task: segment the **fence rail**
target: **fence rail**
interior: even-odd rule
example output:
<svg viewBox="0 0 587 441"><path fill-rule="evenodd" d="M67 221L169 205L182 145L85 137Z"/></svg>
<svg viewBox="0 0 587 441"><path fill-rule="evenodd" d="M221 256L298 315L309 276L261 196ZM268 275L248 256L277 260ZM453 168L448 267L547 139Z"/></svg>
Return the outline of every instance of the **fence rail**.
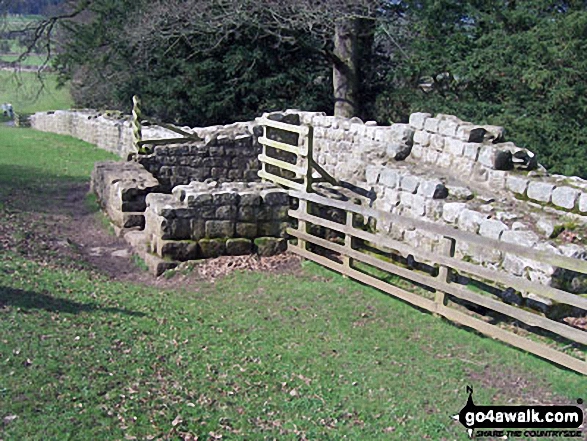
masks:
<svg viewBox="0 0 587 441"><path fill-rule="evenodd" d="M437 224L384 212L345 201L335 200L303 191L290 191L291 195L299 200L299 209L290 211L290 216L298 220L298 227L288 229L288 233L297 239L297 245L289 245L291 251L359 281L382 290L416 306L540 356L553 362L587 375L587 362L541 343L493 325L451 306L451 299L469 302L512 318L532 328L539 328L581 345L587 345L587 332L512 305L490 296L476 292L463 285L453 282L450 274L457 273L478 280L512 288L527 293L534 293L551 299L557 302L587 310L587 299L567 292L514 276L466 262L454 257L456 242L476 245L509 253L530 257L534 261L548 262L562 268L587 273L587 262L576 259L542 253L515 245L485 238ZM393 239L380 233L373 233L355 225L357 216L363 219L373 218L379 221L395 222L402 225L434 233L441 237L440 252L430 252ZM428 287L434 294L434 300L390 284L357 268L359 262L389 274L393 274L421 286ZM367 252L356 244L358 240L377 245L378 249L390 255L409 256L438 269L436 275L416 271L390 259L383 259ZM345 223L340 223L317 215L320 207L341 210L345 213ZM344 239L344 243L337 243L312 233L315 225L339 233Z"/></svg>

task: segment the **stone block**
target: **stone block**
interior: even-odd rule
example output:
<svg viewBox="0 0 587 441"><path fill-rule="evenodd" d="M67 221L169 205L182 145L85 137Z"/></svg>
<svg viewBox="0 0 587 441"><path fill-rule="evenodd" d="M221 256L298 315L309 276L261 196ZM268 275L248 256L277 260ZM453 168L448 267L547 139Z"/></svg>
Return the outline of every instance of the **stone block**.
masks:
<svg viewBox="0 0 587 441"><path fill-rule="evenodd" d="M579 199L579 211L582 213L587 213L587 193L582 193Z"/></svg>
<svg viewBox="0 0 587 441"><path fill-rule="evenodd" d="M205 226L206 238L222 238L233 237L235 232L235 222L228 220L207 220Z"/></svg>
<svg viewBox="0 0 587 441"><path fill-rule="evenodd" d="M436 165L441 168L446 170L450 170L452 168L453 160L455 157L449 153L445 152L439 152L438 158L436 162Z"/></svg>
<svg viewBox="0 0 587 441"><path fill-rule="evenodd" d="M472 160L473 161L477 161L478 159L480 149L481 145L480 144L472 143L464 143L463 147L463 156Z"/></svg>
<svg viewBox="0 0 587 441"><path fill-rule="evenodd" d="M458 221L457 223L460 230L471 232L477 234L479 231L480 225L487 219L487 215L473 210L467 209L463 209L458 217Z"/></svg>
<svg viewBox="0 0 587 441"><path fill-rule="evenodd" d="M450 196L456 199L461 200L469 200L474 198L474 194L468 187L454 186L448 186L448 191Z"/></svg>
<svg viewBox="0 0 587 441"><path fill-rule="evenodd" d="M211 205L213 202L213 198L210 193L200 192L195 192L191 193L186 191L185 196L185 201L189 207L198 207L207 205Z"/></svg>
<svg viewBox="0 0 587 441"><path fill-rule="evenodd" d="M429 145L430 141L430 133L422 130L417 130L414 134L414 136L413 140L414 144L418 144L425 147Z"/></svg>
<svg viewBox="0 0 587 441"><path fill-rule="evenodd" d="M424 147L423 147L419 144L414 144L411 149L410 156L411 159L418 160L422 159L424 152L428 148Z"/></svg>
<svg viewBox="0 0 587 441"><path fill-rule="evenodd" d="M478 160L483 166L496 170L509 170L513 169L513 158L512 153L508 150L501 150L492 145L483 145L480 150Z"/></svg>
<svg viewBox="0 0 587 441"><path fill-rule="evenodd" d="M420 184L420 180L418 177L411 175L405 175L401 177L400 185L400 189L403 191L411 193L416 193Z"/></svg>
<svg viewBox="0 0 587 441"><path fill-rule="evenodd" d="M197 218L193 218L195 219L190 219L190 224L191 236L190 234L191 239L195 240L199 240L200 239L205 238L206 234L205 227L205 222L203 219Z"/></svg>
<svg viewBox="0 0 587 441"><path fill-rule="evenodd" d="M437 134L432 134L430 137L430 145L429 143L430 148L434 149L438 151L442 151L444 149L445 143L445 137L441 135Z"/></svg>
<svg viewBox="0 0 587 441"><path fill-rule="evenodd" d="M269 190L264 190L260 192L263 202L267 205L289 205L289 197L288 193L284 190L276 189L267 189Z"/></svg>
<svg viewBox="0 0 587 441"><path fill-rule="evenodd" d="M149 270L151 274L157 277L161 275L166 271L174 268L178 266L179 262L165 260L158 256L154 255L150 253L145 253L142 257Z"/></svg>
<svg viewBox="0 0 587 441"><path fill-rule="evenodd" d="M392 139L401 144L406 144L411 146L413 139L415 130L408 124L402 124L396 123L391 125L389 129L391 138Z"/></svg>
<svg viewBox="0 0 587 441"><path fill-rule="evenodd" d="M378 183L379 179L382 169L382 167L378 165L368 165L366 168L366 180L368 185L375 185Z"/></svg>
<svg viewBox="0 0 587 441"><path fill-rule="evenodd" d="M215 215L215 219L220 220L236 220L238 212L236 205L226 205L216 208Z"/></svg>
<svg viewBox="0 0 587 441"><path fill-rule="evenodd" d="M506 188L512 192L519 195L525 195L529 183L529 179L525 176L523 176L508 174L506 181Z"/></svg>
<svg viewBox="0 0 587 441"><path fill-rule="evenodd" d="M503 141L505 134L505 130L503 127L491 125L486 125L481 127L486 131L483 140L486 141L490 141L496 143Z"/></svg>
<svg viewBox="0 0 587 441"><path fill-rule="evenodd" d="M439 119L430 117L425 120L424 125L424 129L429 132L433 133L437 133L440 121Z"/></svg>
<svg viewBox="0 0 587 441"><path fill-rule="evenodd" d="M256 192L240 192L240 196L239 203L240 206L256 206L260 205L262 200L260 195Z"/></svg>
<svg viewBox="0 0 587 441"><path fill-rule="evenodd" d="M418 194L426 198L433 199L443 199L447 197L449 193L447 188L441 181L437 180L422 180L418 189Z"/></svg>
<svg viewBox="0 0 587 441"><path fill-rule="evenodd" d="M202 239L198 241L199 253L202 258L213 258L218 257L225 254L225 239Z"/></svg>
<svg viewBox="0 0 587 441"><path fill-rule="evenodd" d="M483 127L477 126L470 124L465 124L458 127L456 134L457 138L464 142L478 143L483 142L486 132L486 131Z"/></svg>
<svg viewBox="0 0 587 441"><path fill-rule="evenodd" d="M500 236L501 236L502 232L508 229L507 225L502 222L498 220L491 219L487 219L482 222L480 226L479 233L482 236L487 237L491 239L499 240Z"/></svg>
<svg viewBox="0 0 587 441"><path fill-rule="evenodd" d="M168 241L170 240L159 240L157 247L157 253L160 257L180 261L184 261L197 259L198 255L198 244L196 241L188 240Z"/></svg>
<svg viewBox="0 0 587 441"><path fill-rule="evenodd" d="M554 232L555 226L556 226L554 222L552 220L544 218L539 218L536 223L536 226L538 230L544 234L544 237L549 238Z"/></svg>
<svg viewBox="0 0 587 441"><path fill-rule="evenodd" d="M255 250L259 256L266 257L271 256L285 252L287 249L287 242L284 238L266 237L258 237L254 241Z"/></svg>
<svg viewBox="0 0 587 441"><path fill-rule="evenodd" d="M445 141L445 151L455 156L462 156L463 154L464 147L464 143L461 141L457 139L451 138L446 138Z"/></svg>
<svg viewBox="0 0 587 441"><path fill-rule="evenodd" d="M269 213L269 218L272 220L286 222L289 218L289 207L285 206L271 206L268 211Z"/></svg>
<svg viewBox="0 0 587 441"><path fill-rule="evenodd" d="M506 180L508 172L500 170L488 170L488 180L487 184L491 189L498 190L504 189L506 185Z"/></svg>
<svg viewBox="0 0 587 441"><path fill-rule="evenodd" d="M580 194L579 190L571 187L563 186L554 188L552 192L552 203L557 206L570 210L574 209L577 200Z"/></svg>
<svg viewBox="0 0 587 441"><path fill-rule="evenodd" d="M449 137L455 137L458 129L459 125L458 123L452 120L448 119L445 119L440 121L439 125L439 129L438 129L440 134Z"/></svg>
<svg viewBox="0 0 587 441"><path fill-rule="evenodd" d="M534 232L526 230L519 230L515 231L509 230L503 232L501 236L502 241L525 247L530 248L534 247L538 243L539 238Z"/></svg>
<svg viewBox="0 0 587 441"><path fill-rule="evenodd" d="M236 236L246 238L254 238L258 235L257 232L257 223L247 222L236 222Z"/></svg>
<svg viewBox="0 0 587 441"><path fill-rule="evenodd" d="M466 203L454 202L444 204L443 210L442 217L446 222L451 223L456 222L462 212L466 209L467 205Z"/></svg>
<svg viewBox="0 0 587 441"><path fill-rule="evenodd" d="M226 205L234 205L238 204L239 200L239 194L233 191L218 191L212 194L213 200L213 204L217 206Z"/></svg>
<svg viewBox="0 0 587 441"><path fill-rule="evenodd" d="M258 211L256 207L250 206L239 206L238 210L237 219L238 221L249 222L253 222L256 220Z"/></svg>
<svg viewBox="0 0 587 441"><path fill-rule="evenodd" d="M227 240L225 245L226 249L226 254L235 256L238 255L244 255L251 254L252 250L252 242L250 239L242 238L233 238Z"/></svg>
<svg viewBox="0 0 587 441"><path fill-rule="evenodd" d="M257 234L260 236L272 236L276 237L281 235L282 231L281 226L280 228L280 223L273 221L267 222L259 222L257 225Z"/></svg>
<svg viewBox="0 0 587 441"><path fill-rule="evenodd" d="M414 217L418 217L425 216L426 212L426 199L422 196L410 194L411 198L411 212Z"/></svg>
<svg viewBox="0 0 587 441"><path fill-rule="evenodd" d="M552 193L556 185L546 182L533 181L529 183L527 191L527 197L530 199L535 200L540 202L549 203L551 200Z"/></svg>
<svg viewBox="0 0 587 441"><path fill-rule="evenodd" d="M380 184L389 188L395 188L399 186L400 174L398 170L387 168L383 168L380 174L379 182Z"/></svg>
<svg viewBox="0 0 587 441"><path fill-rule="evenodd" d="M412 113L409 118L409 124L413 127L418 130L423 130L425 126L425 123L428 118L431 118L432 115L428 113L416 112L418 113Z"/></svg>
<svg viewBox="0 0 587 441"><path fill-rule="evenodd" d="M424 155L423 157L424 161L431 164L435 164L438 160L440 152L434 149L430 148L426 149L425 150Z"/></svg>
<svg viewBox="0 0 587 441"><path fill-rule="evenodd" d="M411 149L411 144L399 143L395 142L393 143L387 144L386 149L386 153L387 157L400 161L406 159L410 155Z"/></svg>
<svg viewBox="0 0 587 441"><path fill-rule="evenodd" d="M506 253L502 264L502 268L509 273L518 276L522 276L526 267L526 260L514 254Z"/></svg>

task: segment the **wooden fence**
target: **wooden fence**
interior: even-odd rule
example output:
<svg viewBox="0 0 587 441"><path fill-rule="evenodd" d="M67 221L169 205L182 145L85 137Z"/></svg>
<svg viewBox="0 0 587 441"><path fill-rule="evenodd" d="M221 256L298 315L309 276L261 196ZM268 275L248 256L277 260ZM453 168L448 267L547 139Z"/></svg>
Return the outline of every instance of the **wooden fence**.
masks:
<svg viewBox="0 0 587 441"><path fill-rule="evenodd" d="M457 244L492 250L521 257L531 261L587 275L587 262L496 240L457 230L444 225L385 212L350 202L331 199L312 192L312 128L264 121L267 126L295 132L307 137L300 148L267 139L266 133L259 142L309 159L305 168L287 166L263 153L260 157L263 169L258 174L263 178L291 188L290 195L299 201L298 209L290 211L290 216L297 220L297 228L288 228L288 233L297 240L297 244L290 243L289 250L354 279L379 289L423 309L532 353L587 376L587 358L584 351L587 344L587 332L552 319L536 312L507 303L492 295L455 282L457 274L486 285L526 294L532 293L560 304L587 310L587 298L500 271L490 269L454 257ZM365 226L374 220L377 224L394 223L408 229L416 229L437 235L439 243L434 252L399 241L379 232L370 231ZM483 320L472 313L464 305L475 306L512 319L525 329L522 335ZM577 349L574 355L563 352L562 343L546 344L534 335L545 332L551 337L564 339ZM302 182L285 178L265 171L265 164L276 165L302 176ZM381 274L391 274L404 279L423 289L407 290L385 281ZM431 271L416 270L413 261L424 263ZM338 216L321 215L330 211L338 211ZM364 268L376 269L377 274ZM406 259L413 264L406 265Z"/></svg>

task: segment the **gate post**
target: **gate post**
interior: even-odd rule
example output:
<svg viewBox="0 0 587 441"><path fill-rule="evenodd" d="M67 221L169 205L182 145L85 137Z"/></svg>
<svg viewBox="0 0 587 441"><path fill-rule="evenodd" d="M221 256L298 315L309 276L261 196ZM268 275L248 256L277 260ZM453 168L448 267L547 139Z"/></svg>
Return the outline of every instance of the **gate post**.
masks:
<svg viewBox="0 0 587 441"><path fill-rule="evenodd" d="M142 115L140 107L141 103L140 99L138 95L134 95L132 99L133 103L132 116L132 125L133 145L137 152L140 152L140 146L139 144L142 139L142 134L141 121Z"/></svg>

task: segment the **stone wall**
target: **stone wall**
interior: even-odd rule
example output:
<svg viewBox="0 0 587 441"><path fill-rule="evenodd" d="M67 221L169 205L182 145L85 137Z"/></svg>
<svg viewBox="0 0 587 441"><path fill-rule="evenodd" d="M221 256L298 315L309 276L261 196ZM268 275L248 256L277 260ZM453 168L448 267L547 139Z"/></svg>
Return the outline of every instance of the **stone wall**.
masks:
<svg viewBox="0 0 587 441"><path fill-rule="evenodd" d="M162 258L177 261L182 261L226 255L240 255L249 254L254 251L262 255L271 255L285 250L286 244L284 237L288 219L289 199L288 192L269 183L207 183L193 182L189 185L181 185L174 188L172 194L151 193L146 199L147 206L145 214L146 223L145 230L149 251Z"/></svg>
<svg viewBox="0 0 587 441"><path fill-rule="evenodd" d="M111 114L103 113L93 110L57 110L59 111L38 112L30 117L31 127L37 130L71 136L95 145L100 148L118 155L123 158L134 152L130 117L121 115L116 112ZM157 126L145 126L143 130L143 139L153 139L176 138L178 134Z"/></svg>
<svg viewBox="0 0 587 441"><path fill-rule="evenodd" d="M219 182L245 181L250 182L259 180L257 173L259 169L259 163L257 158L260 152L260 146L246 124L226 126L217 126L204 129L196 129L205 141L161 146L155 146L152 154L146 155L135 155L137 161L141 164L159 180L164 189L168 191L178 185L186 185L193 181L204 181L209 179Z"/></svg>
<svg viewBox="0 0 587 441"><path fill-rule="evenodd" d="M146 208L146 195L160 190L159 182L137 162L123 162L105 161L96 163L92 172L91 181L91 191L95 193L100 204L115 226L120 229L144 228L145 223L144 212Z"/></svg>
<svg viewBox="0 0 587 441"><path fill-rule="evenodd" d="M353 184L371 195L370 205L380 210L417 218L422 217L486 237L571 257L585 258L587 254L587 182L579 178L548 175L533 152L507 141L502 127L476 125L449 115L412 114L408 123L381 127L372 122L363 123L359 118L346 119L329 116L319 113L290 110L281 114L298 114L301 123L314 126L314 149L316 161L336 178ZM457 257L491 268L576 292L587 292L587 282L577 275L571 277L552 266L490 250L459 246L456 251ZM395 239L407 242L413 247L433 251L439 246L441 238L427 232L382 223L376 227ZM546 299L539 299L546 305L550 302Z"/></svg>

